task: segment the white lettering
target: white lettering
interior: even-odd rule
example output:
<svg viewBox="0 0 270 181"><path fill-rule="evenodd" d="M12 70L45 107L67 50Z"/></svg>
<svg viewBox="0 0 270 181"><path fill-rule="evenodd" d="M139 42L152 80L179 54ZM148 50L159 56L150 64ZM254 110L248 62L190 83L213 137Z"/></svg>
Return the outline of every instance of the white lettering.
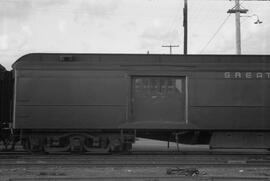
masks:
<svg viewBox="0 0 270 181"><path fill-rule="evenodd" d="M247 80L248 79L252 78L252 73L250 72L246 72L245 77L246 75Z"/></svg>
<svg viewBox="0 0 270 181"><path fill-rule="evenodd" d="M263 78L263 74L259 72L256 74L256 78Z"/></svg>
<svg viewBox="0 0 270 181"><path fill-rule="evenodd" d="M227 78L231 78L230 72L225 72L224 74L224 78L229 79Z"/></svg>
<svg viewBox="0 0 270 181"><path fill-rule="evenodd" d="M240 78L250 79L254 78L257 79L270 79L270 72L224 72L224 78L227 79L242 79Z"/></svg>
<svg viewBox="0 0 270 181"><path fill-rule="evenodd" d="M241 72L235 72L235 78L241 78Z"/></svg>
<svg viewBox="0 0 270 181"><path fill-rule="evenodd" d="M266 74L268 79L270 78L270 73L268 72L264 73Z"/></svg>

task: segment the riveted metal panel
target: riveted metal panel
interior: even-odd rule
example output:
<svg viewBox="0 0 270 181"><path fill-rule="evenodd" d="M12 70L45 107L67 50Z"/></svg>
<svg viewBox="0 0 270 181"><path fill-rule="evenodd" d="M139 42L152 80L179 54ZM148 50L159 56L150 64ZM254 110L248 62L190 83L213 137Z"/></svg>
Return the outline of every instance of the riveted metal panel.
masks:
<svg viewBox="0 0 270 181"><path fill-rule="evenodd" d="M74 71L70 70L54 71L37 71L19 70L17 74L16 88L15 125L16 128L37 128L35 129L49 128L60 129L64 128L75 129L116 128L119 123L125 121L126 117L127 103L126 98L128 93L127 88L127 81L123 73L115 71Z"/></svg>

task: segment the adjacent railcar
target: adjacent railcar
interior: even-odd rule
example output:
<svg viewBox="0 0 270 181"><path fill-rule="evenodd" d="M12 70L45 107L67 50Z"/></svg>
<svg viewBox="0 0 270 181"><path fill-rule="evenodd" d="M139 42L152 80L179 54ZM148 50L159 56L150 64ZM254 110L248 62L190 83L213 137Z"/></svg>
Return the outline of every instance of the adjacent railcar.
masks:
<svg viewBox="0 0 270 181"><path fill-rule="evenodd" d="M12 101L13 87L12 74L11 72L6 70L1 64L0 67L0 145L4 145L7 148L11 140L10 139L12 136L11 129L12 105L13 99Z"/></svg>
<svg viewBox="0 0 270 181"><path fill-rule="evenodd" d="M3 103L4 95L3 91L4 83L4 72L6 71L4 67L1 65L0 66L0 130L1 130L4 118L3 117L3 111L4 113L3 109L4 109Z"/></svg>
<svg viewBox="0 0 270 181"><path fill-rule="evenodd" d="M169 55L131 55L109 54L29 54L19 59L13 66L14 72L14 103L12 128L18 131L23 144L26 149L33 151L45 151L49 152L60 151L111 151L129 149L134 141L136 136L161 140L175 141L190 144L209 144L213 148L270 148L270 56L196 55L183 56Z"/></svg>

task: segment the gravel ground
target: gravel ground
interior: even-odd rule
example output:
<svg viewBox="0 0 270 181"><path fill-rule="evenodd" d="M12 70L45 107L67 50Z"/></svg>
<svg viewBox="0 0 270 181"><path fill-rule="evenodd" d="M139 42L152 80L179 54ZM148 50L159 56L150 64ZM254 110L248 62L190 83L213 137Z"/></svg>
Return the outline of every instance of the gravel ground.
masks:
<svg viewBox="0 0 270 181"><path fill-rule="evenodd" d="M0 170L0 181L7 181L11 178L29 178L33 177L37 178L60 177L119 177L146 176L150 177L163 176L168 176L167 171L170 167L117 167L92 167L82 166L78 167L66 166L44 166L36 167L32 166L26 167L24 165L18 166L6 166L1 165ZM266 167L260 167L256 168L250 167L246 168L238 167L199 167L201 168L196 168L199 172L198 176L235 176L270 177L270 168ZM148 151L150 150L157 151L167 150L167 143L165 142L155 141L142 139L134 145L134 151L143 150ZM181 150L207 150L210 149L206 146L192 146L180 145ZM175 151L177 145L172 143L170 149ZM180 168L184 169L185 167Z"/></svg>
<svg viewBox="0 0 270 181"><path fill-rule="evenodd" d="M147 176L151 177L158 176L168 176L167 171L168 167L130 167L120 168L106 167L102 168L98 167L93 167L89 168L83 167L41 167L37 168L31 167L15 167L11 168L5 168L0 170L0 181L7 181L11 178L17 178L38 177L42 178L51 177L114 177L137 176ZM207 168L203 167L201 168L197 168L200 176L250 176L254 177L258 176L260 177L264 176L270 177L270 168L262 168L264 167L256 168ZM182 174L178 176L183 176Z"/></svg>

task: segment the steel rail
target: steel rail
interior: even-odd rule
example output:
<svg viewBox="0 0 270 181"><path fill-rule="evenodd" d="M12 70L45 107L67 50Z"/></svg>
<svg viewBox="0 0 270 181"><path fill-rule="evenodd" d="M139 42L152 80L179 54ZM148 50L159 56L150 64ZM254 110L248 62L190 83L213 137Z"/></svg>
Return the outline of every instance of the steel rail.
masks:
<svg viewBox="0 0 270 181"><path fill-rule="evenodd" d="M108 161L108 160L112 161L127 160L143 160L141 161L150 160L156 160L160 161L164 160L185 161L195 160L197 161L208 160L206 161L212 160L216 161L217 160L221 161L224 160L235 160L258 161L270 161L270 156L266 155L0 155L0 161L11 161L24 160L22 161L41 160L47 161L54 160L52 161L59 160L63 160L76 161L80 160L85 161L98 161L103 160Z"/></svg>
<svg viewBox="0 0 270 181"><path fill-rule="evenodd" d="M251 165L266 166L270 166L270 157L263 155L218 155L150 155L100 155L96 156L90 155L45 155L12 156L8 155L9 156L0 156L0 165L40 165L56 165L60 164L71 165L127 165L136 165L140 164L149 165L158 165L156 164L165 165L188 165L192 164L203 165L218 165L223 164L240 165Z"/></svg>
<svg viewBox="0 0 270 181"><path fill-rule="evenodd" d="M118 153L116 154L123 155L270 155L270 151L265 149L259 150L230 150L226 149L224 150L220 149L222 150L217 150L197 151L192 150L188 151L171 151L173 150L167 151L157 151L153 150L147 151L135 151ZM33 155L33 154L23 150L21 151L0 151L0 156L3 155ZM101 153L95 152L86 152L81 155L111 155L111 153L99 152ZM71 155L73 154L66 152L68 153L59 152L61 153L50 153L50 155ZM40 155L46 155L41 153L40 153Z"/></svg>
<svg viewBox="0 0 270 181"><path fill-rule="evenodd" d="M181 151L177 152L173 151L131 151L133 152L113 153L94 153L88 152L80 154L64 153L50 153L49 155L58 155L56 156L63 155L81 155L85 156L92 155L159 155L157 156L163 155L167 156L167 155L171 156L174 155L178 156L185 155L185 156L190 155L216 155L237 155L241 156L242 155L246 156L255 155L266 155L270 156L270 151L251 151L247 152L245 151L241 152L227 151ZM20 156L20 155L24 156L31 155L46 155L48 154L42 153L31 153L23 151L17 152L1 152L0 150L0 156L12 155L16 155Z"/></svg>
<svg viewBox="0 0 270 181"><path fill-rule="evenodd" d="M185 167L190 166L195 167L193 166L200 167L270 167L270 162L240 162L242 161L236 162L184 162L159 162L155 161L151 162L143 162L139 161L135 162L127 162L120 160L119 161L119 162L87 162L83 163L79 162L73 163L75 162L57 162L51 163L40 161L34 162L28 163L30 162L25 162L19 161L16 163L14 163L0 162L0 168L3 167L9 167L14 166L18 167L21 166L33 167L52 166L57 166L74 167L72 166L81 167L133 167L150 167L154 166L167 167L173 167L173 166L177 167L181 166Z"/></svg>

